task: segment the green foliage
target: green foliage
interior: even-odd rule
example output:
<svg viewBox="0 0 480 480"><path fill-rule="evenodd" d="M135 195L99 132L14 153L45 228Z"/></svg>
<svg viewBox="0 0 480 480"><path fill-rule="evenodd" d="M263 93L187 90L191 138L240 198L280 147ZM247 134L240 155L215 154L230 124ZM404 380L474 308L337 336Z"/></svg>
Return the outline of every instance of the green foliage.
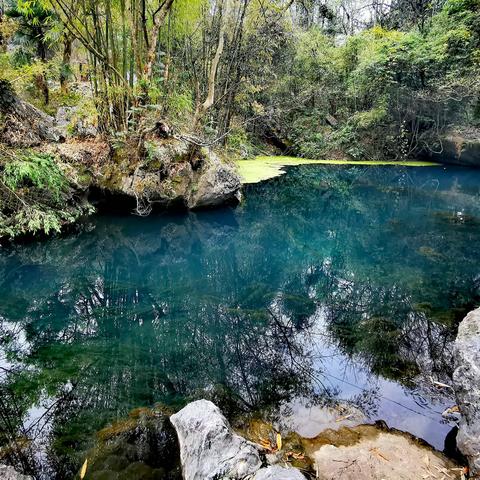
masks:
<svg viewBox="0 0 480 480"><path fill-rule="evenodd" d="M408 31L390 30L377 25L348 37L344 43L339 44L323 30L313 27L290 37L288 46L277 51L277 64L270 67L276 78L271 85L267 84L251 86L250 104L256 106L257 115L261 118L259 131L263 133L261 122L270 125L264 136L271 137L273 124L276 137L292 148L295 154L308 157L328 157L332 152L356 158L387 158L398 159L415 156L439 143L439 133L453 125L473 126L478 122L478 98L480 91L478 76L480 64L480 15L478 0L448 0L443 7L425 23L423 29L412 28Z"/></svg>
<svg viewBox="0 0 480 480"><path fill-rule="evenodd" d="M208 8L208 4L206 0L178 0L174 2L171 13L171 17L170 28L175 38L180 39L192 34L200 19L203 8Z"/></svg>
<svg viewBox="0 0 480 480"><path fill-rule="evenodd" d="M248 133L243 127L239 126L234 126L229 132L226 141L226 147L229 152L235 157L246 158L250 158L259 153L259 150L252 140L251 136Z"/></svg>
<svg viewBox="0 0 480 480"><path fill-rule="evenodd" d="M67 179L52 156L33 152L16 155L6 160L0 173L0 238L12 238L22 235L30 234L60 232L63 226L74 222L80 215L92 213L91 206L74 200Z"/></svg>
<svg viewBox="0 0 480 480"><path fill-rule="evenodd" d="M68 187L67 181L64 175L60 170L52 157L46 154L32 153L6 163L4 168L2 180L6 186L13 190L25 187L32 187L41 190L47 190L58 201Z"/></svg>
<svg viewBox="0 0 480 480"><path fill-rule="evenodd" d="M176 90L168 94L164 98L164 107L166 112L171 116L173 121L181 120L181 118L187 116L187 117L193 113L194 105L192 92L187 89L183 89L178 91Z"/></svg>
<svg viewBox="0 0 480 480"><path fill-rule="evenodd" d="M351 121L357 128L362 129L367 129L375 127L381 124L383 120L387 117L387 113L385 105L379 105L369 110L356 113L352 116Z"/></svg>
<svg viewBox="0 0 480 480"><path fill-rule="evenodd" d="M54 11L47 7L47 3L39 0L17 0L13 7L6 11L7 16L17 21L18 25L16 36L19 37L25 47L30 47L34 50L32 53L38 56L42 60L46 60L49 53L50 48L54 44L48 40L54 40L55 36L51 37L49 34L51 29L55 29L55 24L58 23L58 18Z"/></svg>

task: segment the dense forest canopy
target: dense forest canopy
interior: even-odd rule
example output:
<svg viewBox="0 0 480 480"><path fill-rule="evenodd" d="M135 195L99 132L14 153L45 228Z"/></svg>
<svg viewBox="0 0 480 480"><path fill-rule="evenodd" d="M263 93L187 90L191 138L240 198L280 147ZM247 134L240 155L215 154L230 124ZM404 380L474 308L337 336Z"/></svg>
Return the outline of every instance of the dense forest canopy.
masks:
<svg viewBox="0 0 480 480"><path fill-rule="evenodd" d="M396 0L388 2L289 0L5 0L0 17L2 76L42 108L53 113L58 105L79 105L78 115L98 125L105 132L137 131L143 112L154 111L180 129L193 131L215 144L226 144L232 151L245 155L256 153L263 141L305 157L335 156L400 158L440 148L441 133L452 126L473 128L479 122L478 77L480 19L478 0ZM92 95L85 95L86 87L91 87Z"/></svg>
<svg viewBox="0 0 480 480"><path fill-rule="evenodd" d="M240 179L224 165L236 159L274 153L308 158L390 160L450 155L462 150L457 139L480 139L479 67L480 55L480 13L478 0L393 0L388 2L352 0L71 0L3 0L0 17L0 238L34 233L58 231L94 210L87 201L91 187L133 197L137 214L149 214L153 201L189 207L219 202L223 191L230 200L240 188ZM162 145L161 138L177 139L175 146ZM74 142L95 139L84 148ZM67 146L61 149L57 145L67 138ZM202 193L201 184L213 190Z"/></svg>

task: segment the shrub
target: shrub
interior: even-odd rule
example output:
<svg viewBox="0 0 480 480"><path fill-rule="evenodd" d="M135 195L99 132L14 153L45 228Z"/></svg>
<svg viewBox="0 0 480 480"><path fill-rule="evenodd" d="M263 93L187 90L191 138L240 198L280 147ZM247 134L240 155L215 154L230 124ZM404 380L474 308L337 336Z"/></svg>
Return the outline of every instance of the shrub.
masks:
<svg viewBox="0 0 480 480"><path fill-rule="evenodd" d="M3 168L0 172L0 238L11 238L21 235L43 233L60 232L63 226L73 222L81 215L90 213L94 210L90 205L75 199L65 176L52 156L44 154L28 152L23 154L13 155L4 163Z"/></svg>
<svg viewBox="0 0 480 480"><path fill-rule="evenodd" d="M33 187L34 189L45 190L58 202L63 194L68 188L68 183L65 177L51 156L45 154L33 153L20 157L8 162L4 167L3 178L3 183L13 191L22 187Z"/></svg>

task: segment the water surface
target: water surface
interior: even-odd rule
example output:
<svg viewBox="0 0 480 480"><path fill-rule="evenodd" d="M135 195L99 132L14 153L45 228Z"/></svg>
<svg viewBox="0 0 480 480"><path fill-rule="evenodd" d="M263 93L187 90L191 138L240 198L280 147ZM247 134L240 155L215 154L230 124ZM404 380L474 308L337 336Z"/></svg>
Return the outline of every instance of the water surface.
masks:
<svg viewBox="0 0 480 480"><path fill-rule="evenodd" d="M175 409L194 398L207 397L216 401L229 416L265 409L275 414L287 403L298 415L307 406L345 399L362 409L370 420L385 419L388 424L422 437L440 450L451 426L441 413L455 402L448 388L439 389L434 382L449 383L452 371L451 346L459 319L480 302L480 171L451 167L329 166L306 165L289 170L285 176L246 188L244 203L235 209L156 215L146 217L102 215L87 221L75 234L0 249L0 446L22 441L35 454L33 459L19 456L14 449L3 449L8 460L26 467L41 468L58 478L69 478L82 462L96 431L136 407L163 403ZM313 420L308 433L315 435Z"/></svg>

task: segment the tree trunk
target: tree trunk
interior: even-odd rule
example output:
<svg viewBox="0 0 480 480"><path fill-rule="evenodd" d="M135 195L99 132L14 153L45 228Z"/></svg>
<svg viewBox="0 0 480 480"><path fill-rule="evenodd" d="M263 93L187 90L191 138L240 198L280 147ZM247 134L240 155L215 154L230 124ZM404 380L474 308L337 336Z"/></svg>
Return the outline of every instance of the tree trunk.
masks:
<svg viewBox="0 0 480 480"><path fill-rule="evenodd" d="M226 28L230 0L224 0L219 10L220 22L218 41L214 57L213 57L208 74L207 91L207 95L205 100L202 104L198 103L195 111L193 125L195 130L196 129L201 118L212 105L213 105L215 97L215 87L218 68L219 64L224 48Z"/></svg>
<svg viewBox="0 0 480 480"><path fill-rule="evenodd" d="M49 104L49 90L47 80L45 76L46 75L42 73L35 76L35 80L36 86L39 91L43 97L44 102L45 106Z"/></svg>
<svg viewBox="0 0 480 480"><path fill-rule="evenodd" d="M220 25L218 42L216 50L210 69L208 83L207 97L201 107L201 112L203 113L209 109L214 103L215 91L215 86L218 67L224 47L226 26L228 14L229 0L223 0L223 4L220 13Z"/></svg>
<svg viewBox="0 0 480 480"><path fill-rule="evenodd" d="M161 27L172 5L174 0L166 0L159 8L155 13L153 17L153 24L152 31L150 37L150 43L147 56L147 60L144 71L144 78L148 84L150 84L153 76L153 67L155 63L156 59L158 43L158 39Z"/></svg>
<svg viewBox="0 0 480 480"><path fill-rule="evenodd" d="M68 84L70 73L70 65L72 50L72 45L73 37L67 32L64 37L64 44L60 77L61 92L64 94L68 93L69 89Z"/></svg>

